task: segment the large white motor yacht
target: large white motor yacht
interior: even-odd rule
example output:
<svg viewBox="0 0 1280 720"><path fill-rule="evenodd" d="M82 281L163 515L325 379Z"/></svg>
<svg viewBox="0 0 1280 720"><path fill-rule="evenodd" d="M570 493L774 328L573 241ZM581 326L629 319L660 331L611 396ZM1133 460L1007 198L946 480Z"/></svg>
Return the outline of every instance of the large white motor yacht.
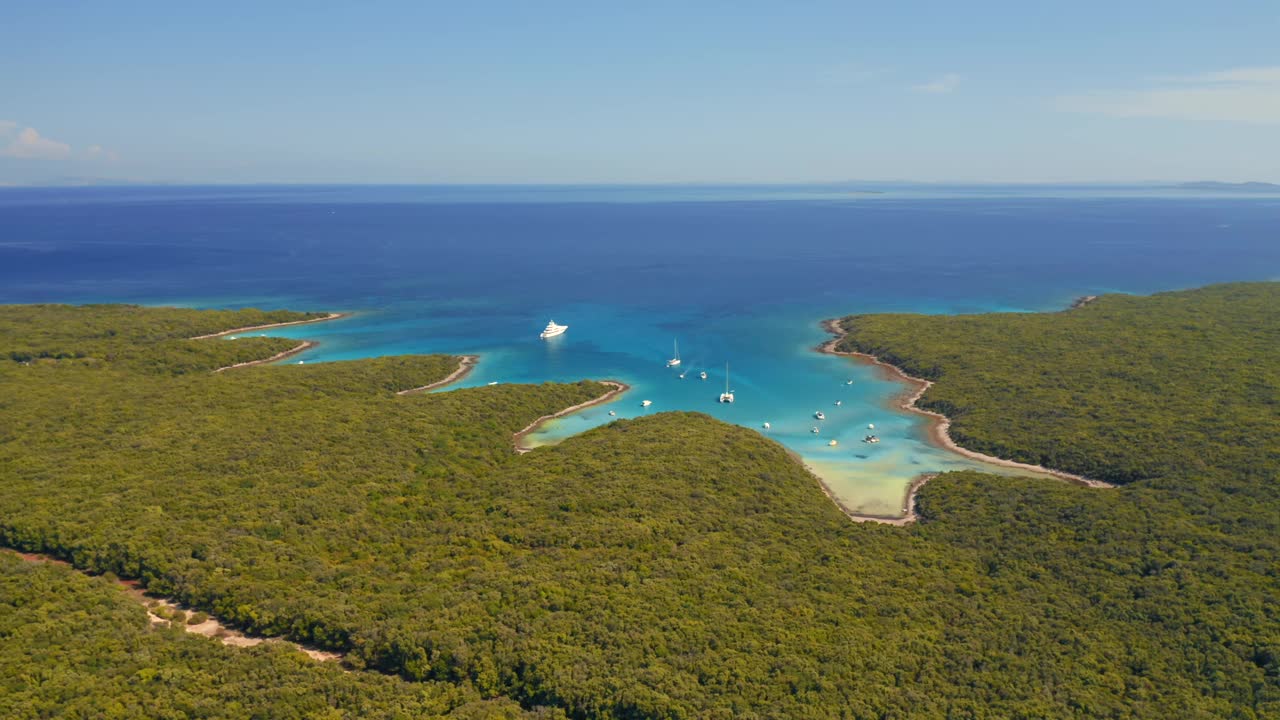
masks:
<svg viewBox="0 0 1280 720"><path fill-rule="evenodd" d="M558 325L552 319L544 330L540 335L540 338L545 339L563 334L568 329L568 325Z"/></svg>

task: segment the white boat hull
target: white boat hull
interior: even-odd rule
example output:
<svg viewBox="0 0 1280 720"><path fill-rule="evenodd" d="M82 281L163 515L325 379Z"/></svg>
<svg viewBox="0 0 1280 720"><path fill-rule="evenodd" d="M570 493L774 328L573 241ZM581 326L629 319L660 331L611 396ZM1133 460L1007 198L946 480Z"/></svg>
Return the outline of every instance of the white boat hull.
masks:
<svg viewBox="0 0 1280 720"><path fill-rule="evenodd" d="M548 323L546 328L541 332L540 337L541 339L545 339L563 334L568 329L568 325L562 325L556 324L553 320Z"/></svg>

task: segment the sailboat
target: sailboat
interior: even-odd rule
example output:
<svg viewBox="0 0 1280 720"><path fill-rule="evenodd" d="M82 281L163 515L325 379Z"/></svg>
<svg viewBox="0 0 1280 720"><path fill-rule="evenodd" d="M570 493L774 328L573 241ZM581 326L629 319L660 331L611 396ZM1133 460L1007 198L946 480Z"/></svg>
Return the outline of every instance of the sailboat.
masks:
<svg viewBox="0 0 1280 720"><path fill-rule="evenodd" d="M680 366L681 362L678 350L678 341L673 340L674 350L674 356L667 361L667 368Z"/></svg>
<svg viewBox="0 0 1280 720"><path fill-rule="evenodd" d="M724 403L733 403L735 400L734 393L730 391L729 378L729 367L726 362L726 376L725 391L719 396L719 402Z"/></svg>

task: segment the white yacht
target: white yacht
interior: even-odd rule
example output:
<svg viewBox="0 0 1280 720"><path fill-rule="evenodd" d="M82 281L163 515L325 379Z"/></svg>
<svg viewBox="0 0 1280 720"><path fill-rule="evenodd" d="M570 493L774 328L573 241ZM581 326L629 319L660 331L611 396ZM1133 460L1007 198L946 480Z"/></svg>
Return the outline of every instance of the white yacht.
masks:
<svg viewBox="0 0 1280 720"><path fill-rule="evenodd" d="M540 335L540 338L545 339L563 334L568 329L568 325L558 325L552 319L544 330Z"/></svg>
<svg viewBox="0 0 1280 720"><path fill-rule="evenodd" d="M676 367L680 365L681 361L678 350L678 341L673 340L674 352L673 357L667 361L667 367Z"/></svg>
<svg viewBox="0 0 1280 720"><path fill-rule="evenodd" d="M652 404L652 400L643 400L641 404L642 404L642 407L648 407Z"/></svg>
<svg viewBox="0 0 1280 720"><path fill-rule="evenodd" d="M838 400L833 403L837 406L841 406L842 405L842 401Z"/></svg>
<svg viewBox="0 0 1280 720"><path fill-rule="evenodd" d="M699 374L700 379L702 380L706 380L708 376L706 372L702 370Z"/></svg>
<svg viewBox="0 0 1280 720"><path fill-rule="evenodd" d="M763 429L767 429L765 430L771 429L771 424L768 422L764 422L763 425Z"/></svg>
<svg viewBox="0 0 1280 720"><path fill-rule="evenodd" d="M815 418L821 420L825 420L826 418L825 414L821 411L817 411L813 414Z"/></svg>
<svg viewBox="0 0 1280 720"><path fill-rule="evenodd" d="M724 363L724 392L721 393L721 402L733 402L733 392L728 387L728 363Z"/></svg>
<svg viewBox="0 0 1280 720"><path fill-rule="evenodd" d="M837 446L839 442L835 439L833 439L828 442L828 446L833 447Z"/></svg>
<svg viewBox="0 0 1280 720"><path fill-rule="evenodd" d="M874 435L868 435L862 440L866 443L871 444L879 443L880 441L878 437Z"/></svg>
<svg viewBox="0 0 1280 720"><path fill-rule="evenodd" d="M726 376L725 391L719 396L719 402L724 403L733 403L735 399L734 393L730 390L729 381L729 367L726 362Z"/></svg>
<svg viewBox="0 0 1280 720"><path fill-rule="evenodd" d="M819 428L815 426L811 429L811 433L816 434L820 432Z"/></svg>

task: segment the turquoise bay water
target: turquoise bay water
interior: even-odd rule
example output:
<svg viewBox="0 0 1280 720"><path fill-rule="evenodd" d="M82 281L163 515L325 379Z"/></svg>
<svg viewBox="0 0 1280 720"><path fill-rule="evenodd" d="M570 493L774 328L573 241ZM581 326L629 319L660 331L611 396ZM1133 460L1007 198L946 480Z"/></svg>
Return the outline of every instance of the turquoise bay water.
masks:
<svg viewBox="0 0 1280 720"><path fill-rule="evenodd" d="M812 351L826 339L820 320L857 312L906 311L935 313L1057 310L1084 293L1157 291L1212 282L1280 277L1280 198L1201 197L1164 191L993 188L854 196L837 188L534 188L145 188L0 191L0 301L122 301L207 307L248 306L354 311L348 320L274 330L282 336L320 340L307 363L406 353L473 353L483 360L460 385L617 378L634 388L617 400L550 423L530 439L550 443L620 417L689 409L755 429L798 453L848 509L874 514L898 514L906 485L920 473L979 466L927 443L924 419L893 409L904 385L861 363ZM537 336L549 318L570 326L566 335L545 342ZM719 404L727 361L738 402ZM684 362L678 370L664 367L677 337ZM860 442L869 431L882 438L876 446Z"/></svg>

